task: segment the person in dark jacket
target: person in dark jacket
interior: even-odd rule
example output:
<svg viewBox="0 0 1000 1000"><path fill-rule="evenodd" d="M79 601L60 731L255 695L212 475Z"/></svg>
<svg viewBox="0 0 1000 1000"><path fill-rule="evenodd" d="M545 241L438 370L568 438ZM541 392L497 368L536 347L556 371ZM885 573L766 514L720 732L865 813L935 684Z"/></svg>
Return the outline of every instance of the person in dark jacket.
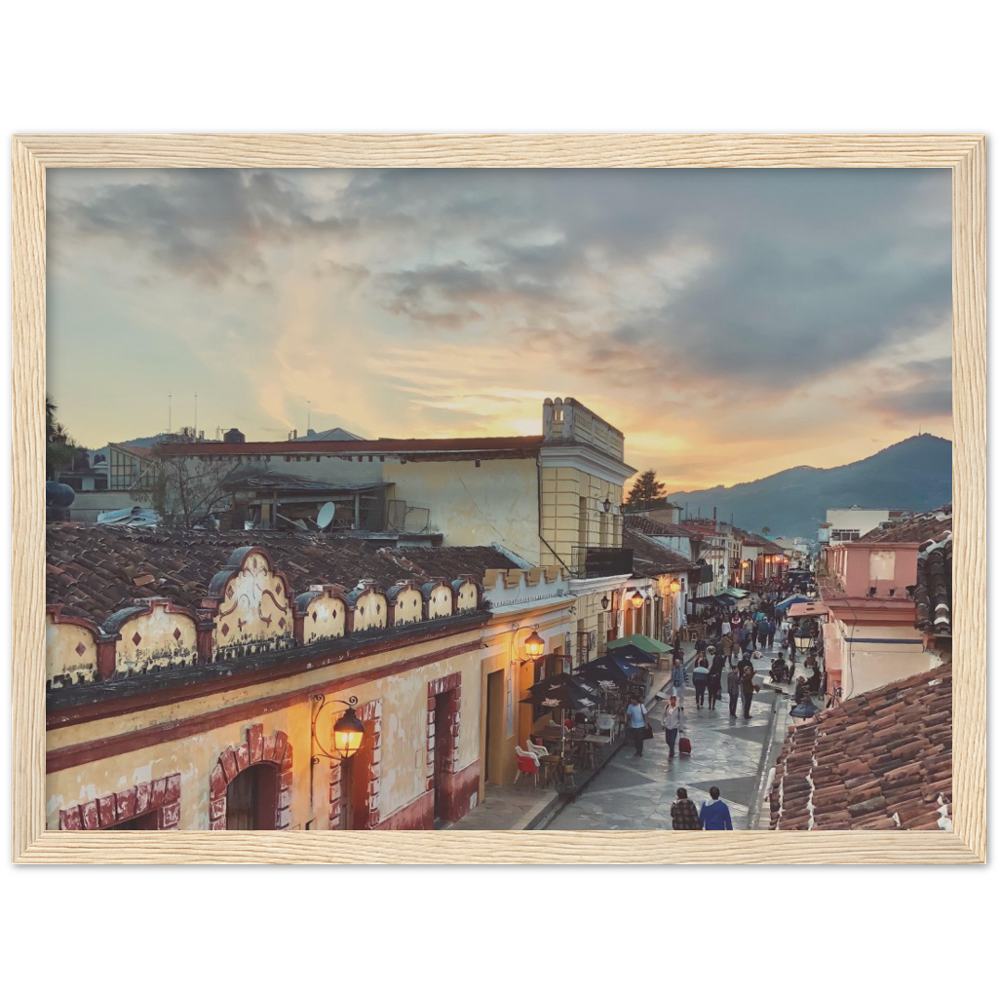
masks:
<svg viewBox="0 0 1000 1000"><path fill-rule="evenodd" d="M731 666L727 680L727 689L729 696L729 707L730 715L735 717L740 691L741 666Z"/></svg>
<svg viewBox="0 0 1000 1000"><path fill-rule="evenodd" d="M692 679L695 690L696 707L700 710L704 704L704 699L707 686L710 669L710 664L705 654L699 654L696 659L692 671Z"/></svg>
<svg viewBox="0 0 1000 1000"><path fill-rule="evenodd" d="M677 791L677 798L671 806L672 825L674 830L697 830L701 828L698 812L694 804L687 796L687 790L680 787Z"/></svg>
<svg viewBox="0 0 1000 1000"><path fill-rule="evenodd" d="M750 719L750 708L754 692L754 680L755 674L752 666L748 663L743 669L740 681L741 689L743 700L744 713L743 718Z"/></svg>
<svg viewBox="0 0 1000 1000"><path fill-rule="evenodd" d="M714 657L709 671L708 680L708 703L709 710L714 710L717 702L721 694L723 672L727 658L719 652Z"/></svg>
<svg viewBox="0 0 1000 1000"><path fill-rule="evenodd" d="M729 807L720 799L720 789L716 786L711 786L710 791L711 800L702 803L699 818L703 830L734 830Z"/></svg>

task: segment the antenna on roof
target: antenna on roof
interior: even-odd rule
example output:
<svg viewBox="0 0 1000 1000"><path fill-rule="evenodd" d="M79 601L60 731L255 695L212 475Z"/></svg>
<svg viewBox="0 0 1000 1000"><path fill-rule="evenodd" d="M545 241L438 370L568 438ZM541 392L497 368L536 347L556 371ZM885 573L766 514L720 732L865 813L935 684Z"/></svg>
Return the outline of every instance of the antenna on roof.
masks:
<svg viewBox="0 0 1000 1000"><path fill-rule="evenodd" d="M307 436L311 427L311 400L307 399Z"/></svg>
<svg viewBox="0 0 1000 1000"><path fill-rule="evenodd" d="M172 433L172 394L168 394L168 433Z"/></svg>
<svg viewBox="0 0 1000 1000"><path fill-rule="evenodd" d="M194 394L194 437L197 438L197 428L198 418L197 411L198 399L198 395L196 391Z"/></svg>
<svg viewBox="0 0 1000 1000"><path fill-rule="evenodd" d="M332 502L326 502L320 509L317 515L316 520L320 530L325 530L333 520L335 513L335 504Z"/></svg>

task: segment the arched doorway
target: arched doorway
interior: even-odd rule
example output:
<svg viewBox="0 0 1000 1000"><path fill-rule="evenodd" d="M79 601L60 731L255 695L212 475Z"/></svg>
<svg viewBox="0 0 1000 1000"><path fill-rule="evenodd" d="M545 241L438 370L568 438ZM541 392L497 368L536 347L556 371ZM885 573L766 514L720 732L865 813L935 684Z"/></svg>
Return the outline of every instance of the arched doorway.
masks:
<svg viewBox="0 0 1000 1000"><path fill-rule="evenodd" d="M226 797L226 830L277 830L277 813L279 778L279 768L271 762L263 762L251 766L240 772L228 785Z"/></svg>
<svg viewBox="0 0 1000 1000"><path fill-rule="evenodd" d="M291 805L293 781L293 757L286 733L277 730L273 736L264 737L262 724L253 724L246 731L246 742L226 749L210 774L209 825L211 830L242 829L288 829L291 824ZM239 803L230 810L229 796L235 792ZM245 772L253 772L242 782L236 783ZM230 814L234 821L240 826L229 826Z"/></svg>

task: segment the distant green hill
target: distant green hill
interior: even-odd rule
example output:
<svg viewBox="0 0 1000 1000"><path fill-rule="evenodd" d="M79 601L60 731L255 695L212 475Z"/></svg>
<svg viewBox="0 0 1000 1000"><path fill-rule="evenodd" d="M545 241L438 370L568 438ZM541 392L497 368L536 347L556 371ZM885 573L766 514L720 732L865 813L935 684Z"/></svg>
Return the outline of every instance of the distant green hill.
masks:
<svg viewBox="0 0 1000 1000"><path fill-rule="evenodd" d="M922 434L902 441L858 462L829 469L822 469L805 466L793 468L753 482L669 495L672 502L687 506L689 514L711 515L715 506L720 520L732 520L739 526L755 532L768 525L775 536L815 538L818 525L825 520L826 509L840 507L902 508L916 512L932 509L952 500L952 442L929 434Z"/></svg>

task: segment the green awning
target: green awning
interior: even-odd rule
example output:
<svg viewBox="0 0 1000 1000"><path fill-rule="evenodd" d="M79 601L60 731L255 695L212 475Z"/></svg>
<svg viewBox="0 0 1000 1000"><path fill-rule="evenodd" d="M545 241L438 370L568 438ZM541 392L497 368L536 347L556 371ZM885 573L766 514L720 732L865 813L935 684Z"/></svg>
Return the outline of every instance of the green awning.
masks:
<svg viewBox="0 0 1000 1000"><path fill-rule="evenodd" d="M649 637L639 634L635 634L617 639L607 643L607 648L612 649L631 644L650 653L661 654L670 652L670 646Z"/></svg>
<svg viewBox="0 0 1000 1000"><path fill-rule="evenodd" d="M749 595L749 591L737 588L726 588L719 593L722 595L728 595L739 599L743 599Z"/></svg>

